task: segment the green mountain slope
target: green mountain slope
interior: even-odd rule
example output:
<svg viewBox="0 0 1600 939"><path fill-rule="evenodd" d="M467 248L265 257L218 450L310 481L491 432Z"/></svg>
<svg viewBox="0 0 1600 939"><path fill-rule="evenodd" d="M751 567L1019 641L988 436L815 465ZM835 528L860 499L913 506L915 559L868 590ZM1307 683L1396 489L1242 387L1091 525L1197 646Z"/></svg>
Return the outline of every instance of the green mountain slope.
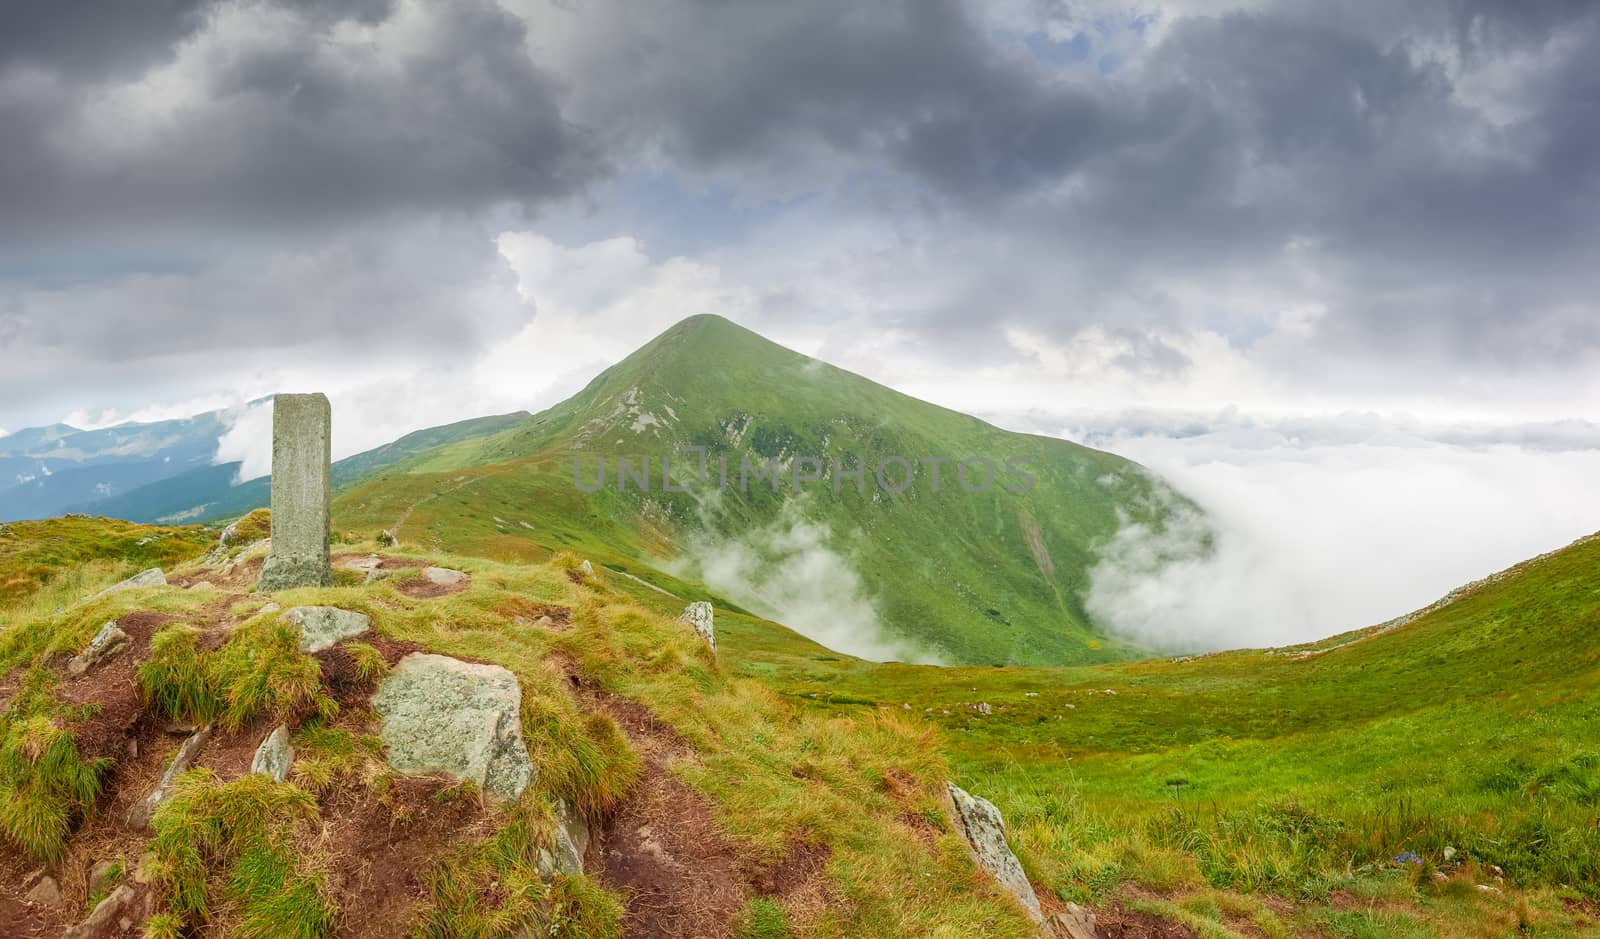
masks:
<svg viewBox="0 0 1600 939"><path fill-rule="evenodd" d="M718 317L698 316L680 323L599 376L579 394L506 432L420 455L341 499L335 511L341 526L406 527L401 537L456 550L515 553L515 540L547 549L576 548L618 564L662 567L841 648L881 658L932 658L948 662L1044 665L1126 658L1136 651L1098 635L1081 604L1096 546L1125 520L1158 524L1181 498L1133 462L1057 439L1007 432L972 417L931 405L789 350ZM832 474L834 463L869 466L861 482ZM672 460L672 479L688 492L663 491L662 458ZM807 483L808 457L824 461L824 479ZM994 480L981 462L969 464L965 487L954 461L989 460ZM618 459L627 459L634 474L619 481ZM755 476L776 464L781 482ZM931 457L944 458L937 490ZM593 489L603 462L607 475L599 492ZM638 481L648 461L648 492Z"/></svg>
<svg viewBox="0 0 1600 939"><path fill-rule="evenodd" d="M270 504L270 475L234 485L241 463L232 462L201 467L144 485L122 495L77 507L73 510L142 522L208 521L233 517ZM493 434L522 423L530 415L521 411L507 414L471 419L413 432L390 443L337 461L330 467L334 488L344 487L386 467L421 453L450 443Z"/></svg>

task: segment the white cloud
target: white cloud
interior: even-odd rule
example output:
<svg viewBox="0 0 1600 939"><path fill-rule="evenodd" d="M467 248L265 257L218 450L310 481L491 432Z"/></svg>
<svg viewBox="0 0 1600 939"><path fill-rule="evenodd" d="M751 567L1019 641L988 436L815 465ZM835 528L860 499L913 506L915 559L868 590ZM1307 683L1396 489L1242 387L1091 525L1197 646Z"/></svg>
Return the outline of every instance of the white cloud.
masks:
<svg viewBox="0 0 1600 939"><path fill-rule="evenodd" d="M1451 589L1600 529L1600 442L1577 426L1560 433L1521 432L1517 443L1487 443L1495 434L1484 428L1476 441L1446 442L1434 438L1463 435L1462 429L1420 428L1412 422L1359 415L1315 421L1261 422L1233 415L1204 428L1191 425L1179 436L1150 430L1092 434L1092 441L1146 464L1200 504L1216 526L1215 550L1207 560L1168 560L1189 555L1202 531L1190 518L1163 535L1134 527L1119 533L1093 575L1088 608L1111 630L1173 651L1287 645L1385 621L1434 601ZM1503 437L1519 437L1515 428L1498 431Z"/></svg>
<svg viewBox="0 0 1600 939"><path fill-rule="evenodd" d="M694 578L743 607L781 623L835 651L874 661L899 661L938 664L934 657L886 633L868 591L846 557L832 546L832 533L826 525L807 521L791 499L773 523L735 538L709 534L690 540L683 555L665 564L673 573Z"/></svg>
<svg viewBox="0 0 1600 939"><path fill-rule="evenodd" d="M516 335L490 351L477 365L476 375L485 385L505 393L553 401L580 388L600 370L621 359L660 332L688 316L711 312L735 320L747 319L756 305L755 296L741 285L727 281L715 265L681 256L653 262L638 239L618 236L569 248L533 231L507 231L497 238L499 252L516 276L518 293L533 317Z"/></svg>

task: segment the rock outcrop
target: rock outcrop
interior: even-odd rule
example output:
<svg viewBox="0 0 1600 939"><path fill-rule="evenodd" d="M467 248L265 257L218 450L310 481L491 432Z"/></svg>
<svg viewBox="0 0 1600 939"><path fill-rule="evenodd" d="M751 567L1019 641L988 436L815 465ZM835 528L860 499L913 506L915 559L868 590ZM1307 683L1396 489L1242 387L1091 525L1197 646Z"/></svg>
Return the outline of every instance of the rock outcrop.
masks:
<svg viewBox="0 0 1600 939"><path fill-rule="evenodd" d="M367 615L332 607L307 606L291 608L283 615L301 630L300 650L309 653L315 653L331 647L344 639L366 632L370 627L370 619Z"/></svg>
<svg viewBox="0 0 1600 939"><path fill-rule="evenodd" d="M136 803L129 809L126 819L128 826L137 830L146 828L158 807L172 795L177 777L186 772L208 739L213 728L208 724L195 731L180 747L155 788L142 800Z"/></svg>
<svg viewBox="0 0 1600 939"><path fill-rule="evenodd" d="M714 653L716 650L714 627L714 613L712 604L705 601L696 601L689 604L678 619L692 626Z"/></svg>
<svg viewBox="0 0 1600 939"><path fill-rule="evenodd" d="M163 571L159 568L151 568L106 589L95 595L96 598L127 590L158 586L167 586L167 581Z"/></svg>
<svg viewBox="0 0 1600 939"><path fill-rule="evenodd" d="M129 645L130 641L128 634L119 628L115 621L108 621L98 631L84 651L70 660L67 665L68 672L73 675L80 675L101 662L118 654Z"/></svg>
<svg viewBox="0 0 1600 939"><path fill-rule="evenodd" d="M1044 918L1036 895L1019 862L1006 841L1003 818L997 808L987 800L971 795L953 783L946 783L955 811L957 826L968 842L977 863L1023 906L1035 922L1043 924Z"/></svg>
<svg viewBox="0 0 1600 939"><path fill-rule="evenodd" d="M521 728L521 687L513 673L500 666L469 663L439 655L414 652L401 660L384 680L371 703L382 719L380 735L387 745L391 766L403 772L444 772L476 784L487 792L504 799L517 798L535 776Z"/></svg>
<svg viewBox="0 0 1600 939"><path fill-rule="evenodd" d="M294 756L294 749L289 740L289 731L287 725L279 725L261 743L254 755L251 767L251 773L262 775L280 783L286 781Z"/></svg>

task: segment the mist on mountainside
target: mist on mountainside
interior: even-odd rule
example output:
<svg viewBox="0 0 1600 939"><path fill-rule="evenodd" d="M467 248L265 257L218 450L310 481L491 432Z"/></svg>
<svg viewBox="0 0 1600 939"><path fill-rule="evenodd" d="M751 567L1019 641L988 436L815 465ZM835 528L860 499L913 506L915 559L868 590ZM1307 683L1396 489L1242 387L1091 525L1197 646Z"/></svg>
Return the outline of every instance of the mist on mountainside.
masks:
<svg viewBox="0 0 1600 939"><path fill-rule="evenodd" d="M1165 530L1127 524L1106 544L1092 573L1086 604L1098 627L1153 649L1187 652L1293 644L1383 622L1427 605L1456 587L1600 530L1600 452L1589 439L1507 442L1388 431L1351 438L1343 433L1289 432L1221 426L1181 434L1130 428L1080 435L1148 466L1196 502L1207 517L1177 511ZM1209 531L1211 552L1197 550Z"/></svg>

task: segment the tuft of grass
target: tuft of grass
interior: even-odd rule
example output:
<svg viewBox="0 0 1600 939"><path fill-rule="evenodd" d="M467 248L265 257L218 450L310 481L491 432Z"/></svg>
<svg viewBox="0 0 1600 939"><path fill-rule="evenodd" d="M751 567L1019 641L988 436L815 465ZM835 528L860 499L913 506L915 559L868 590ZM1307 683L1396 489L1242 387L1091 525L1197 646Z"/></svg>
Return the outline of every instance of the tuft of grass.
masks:
<svg viewBox="0 0 1600 939"><path fill-rule="evenodd" d="M328 726L320 719L314 719L296 732L294 739L295 753L292 777L295 784L317 795L321 795L343 781L353 778L371 778L383 772L384 747L380 738L366 735L358 735L347 730Z"/></svg>
<svg viewBox="0 0 1600 939"><path fill-rule="evenodd" d="M110 759L82 760L74 734L61 726L48 709L48 695L19 693L12 710L35 709L0 717L0 832L35 859L50 862L60 859L75 821L92 813L102 791L104 775L111 765Z"/></svg>
<svg viewBox="0 0 1600 939"><path fill-rule="evenodd" d="M253 621L235 631L221 648L210 652L199 650L200 631L187 625L168 626L153 637L150 656L138 669L139 686L147 702L171 719L201 722L219 720L229 730L237 730L259 714L270 713L281 720L297 719L311 713L331 718L338 706L323 690L320 664L298 649L299 636L293 625L271 616Z"/></svg>
<svg viewBox="0 0 1600 939"><path fill-rule="evenodd" d="M157 810L151 824L155 831L144 871L168 909L160 927L180 932L199 927L224 910L237 920L234 934L255 938L315 939L331 934L335 910L327 896L322 873L295 848L296 829L316 817L316 804L308 793L254 774L223 786L209 770L197 769L181 776L174 796Z"/></svg>
<svg viewBox="0 0 1600 939"><path fill-rule="evenodd" d="M389 665L380 651L370 644L358 642L345 642L342 647L352 660L356 679L364 685L374 684L388 673Z"/></svg>
<svg viewBox="0 0 1600 939"><path fill-rule="evenodd" d="M231 542L233 546L249 545L271 536L271 509L262 508L253 510L235 521L235 533Z"/></svg>
<svg viewBox="0 0 1600 939"><path fill-rule="evenodd" d="M735 923L735 934L738 939L788 939L791 935L787 916L781 906L770 898L758 897L748 901Z"/></svg>

